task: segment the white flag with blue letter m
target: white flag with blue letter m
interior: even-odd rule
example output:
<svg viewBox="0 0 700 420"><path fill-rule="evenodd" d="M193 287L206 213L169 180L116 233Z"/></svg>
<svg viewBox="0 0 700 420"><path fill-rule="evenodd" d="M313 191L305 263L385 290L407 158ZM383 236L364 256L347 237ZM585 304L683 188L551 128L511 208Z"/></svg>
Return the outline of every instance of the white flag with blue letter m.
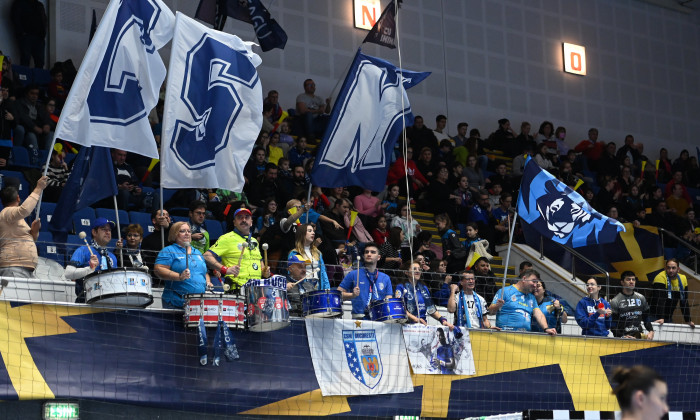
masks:
<svg viewBox="0 0 700 420"><path fill-rule="evenodd" d="M211 29L178 12L170 61L162 136L161 185L172 188L220 188L240 192L244 184L243 171L262 124L262 88L256 69L261 62L260 57L251 51L251 43L244 42L236 36Z"/></svg>
<svg viewBox="0 0 700 420"><path fill-rule="evenodd" d="M334 187L355 185L375 191L381 191L384 186L394 146L404 126L413 125L413 116L405 89L416 85L428 76L430 72L416 72L399 69L388 61L365 55L358 50L332 110L329 122L314 165L311 176L314 185L324 187Z"/></svg>
<svg viewBox="0 0 700 420"><path fill-rule="evenodd" d="M148 119L148 114L157 104L160 87L165 79L166 69L157 51L173 37L174 15L161 0L111 0L84 58L63 110L55 132L56 138L87 146L99 146L117 148L158 159L158 150Z"/></svg>
<svg viewBox="0 0 700 420"><path fill-rule="evenodd" d="M368 321L315 318L305 318L307 334L315 374L323 396L336 395L369 395L413 392L413 387L401 325Z"/></svg>

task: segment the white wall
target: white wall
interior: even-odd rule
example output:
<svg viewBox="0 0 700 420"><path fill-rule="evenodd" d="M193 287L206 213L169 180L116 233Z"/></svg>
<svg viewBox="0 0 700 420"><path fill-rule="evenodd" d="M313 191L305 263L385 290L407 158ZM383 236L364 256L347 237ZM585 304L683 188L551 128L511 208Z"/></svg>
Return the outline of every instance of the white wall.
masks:
<svg viewBox="0 0 700 420"><path fill-rule="evenodd" d="M495 129L497 119L508 116L516 129L523 119L530 121L535 129L544 118L568 128L568 143L575 145L593 125L600 129L601 139L621 144L626 133L631 133L646 146L646 154L654 159L660 146L669 148L674 158L683 147L694 151L700 128L700 12L688 15L631 0L405 0L399 14L402 64L408 69L434 72L427 80L409 92L414 112L423 115L429 127L437 114L448 114L448 129L454 134L457 122L466 121L486 135ZM306 77L315 78L318 95L327 96L340 79L366 32L352 28L352 0L266 0L266 4L289 36L287 48L262 54L263 64L259 70L265 90L278 89L283 106L292 107ZM96 8L100 17L108 0L50 0L54 24L52 60L70 58L79 63L87 43L92 8ZM562 73L561 43L566 41L586 46L589 75L582 77ZM246 40L254 40L252 26L229 19L225 31L237 34ZM398 51L367 44L363 51L399 63ZM171 8L193 16L198 0L166 0ZM167 46L162 53L167 61L169 51Z"/></svg>

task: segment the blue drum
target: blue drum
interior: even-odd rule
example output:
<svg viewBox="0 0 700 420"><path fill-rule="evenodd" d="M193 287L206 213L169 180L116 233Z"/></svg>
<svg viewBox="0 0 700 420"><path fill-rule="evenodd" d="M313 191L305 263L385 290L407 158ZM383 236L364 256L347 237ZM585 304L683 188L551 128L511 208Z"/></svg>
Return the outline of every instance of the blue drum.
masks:
<svg viewBox="0 0 700 420"><path fill-rule="evenodd" d="M273 331L290 326L289 315L289 304L287 299L286 278L282 276L275 275L267 279L252 279L244 285L246 305L246 323L247 327L250 331L261 332Z"/></svg>
<svg viewBox="0 0 700 420"><path fill-rule="evenodd" d="M317 317L326 318L342 316L343 311L342 306L342 293L338 290L317 290L302 295L302 312L304 317Z"/></svg>
<svg viewBox="0 0 700 420"><path fill-rule="evenodd" d="M403 300L398 298L391 298L380 301L376 301L371 303L369 310L370 320L387 323L403 323L407 322L407 318Z"/></svg>

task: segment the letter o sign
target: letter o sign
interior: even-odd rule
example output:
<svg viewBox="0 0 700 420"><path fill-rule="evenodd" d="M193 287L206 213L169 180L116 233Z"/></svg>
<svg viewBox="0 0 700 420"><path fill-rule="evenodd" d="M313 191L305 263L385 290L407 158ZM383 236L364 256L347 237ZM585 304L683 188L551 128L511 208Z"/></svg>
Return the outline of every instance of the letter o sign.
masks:
<svg viewBox="0 0 700 420"><path fill-rule="evenodd" d="M581 75L586 75L586 64L585 47L573 44L563 43L563 53L564 71L569 73Z"/></svg>

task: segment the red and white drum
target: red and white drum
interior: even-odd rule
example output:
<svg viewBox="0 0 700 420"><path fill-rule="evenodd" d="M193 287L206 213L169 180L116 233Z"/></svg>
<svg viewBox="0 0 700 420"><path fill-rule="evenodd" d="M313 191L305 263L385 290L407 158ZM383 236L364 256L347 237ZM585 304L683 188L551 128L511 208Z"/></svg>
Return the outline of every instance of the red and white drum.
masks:
<svg viewBox="0 0 700 420"><path fill-rule="evenodd" d="M217 327L219 316L229 328L243 329L245 324L245 300L243 296L235 295L228 295L220 293L206 293L202 294L189 294L185 296L186 303L185 308L184 322L186 327L197 327L202 317L206 327Z"/></svg>

